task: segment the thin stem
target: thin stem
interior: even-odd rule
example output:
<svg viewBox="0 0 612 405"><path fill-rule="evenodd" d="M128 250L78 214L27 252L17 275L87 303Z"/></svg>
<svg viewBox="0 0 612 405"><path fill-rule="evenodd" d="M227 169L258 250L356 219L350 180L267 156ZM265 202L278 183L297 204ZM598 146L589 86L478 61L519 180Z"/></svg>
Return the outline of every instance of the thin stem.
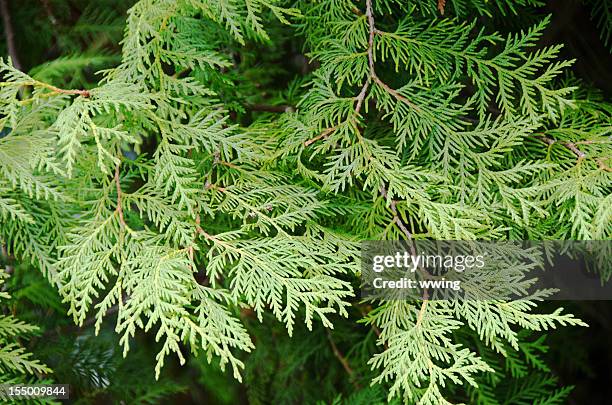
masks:
<svg viewBox="0 0 612 405"><path fill-rule="evenodd" d="M551 146L556 143L558 143L570 150L574 155L578 157L578 162L579 162L587 157L587 154L579 149L576 145L586 145L598 143L608 143L604 141L589 140L574 142L561 142L549 137L541 135L536 138ZM598 164L599 168L607 172L612 172L612 168L606 165L605 161L607 160L607 157L602 157L594 159Z"/></svg>
<svg viewBox="0 0 612 405"><path fill-rule="evenodd" d="M603 158L597 158L596 160L600 168L601 169L607 172L612 172L612 168L606 165L605 161L609 158L606 157L601 157Z"/></svg>
<svg viewBox="0 0 612 405"><path fill-rule="evenodd" d="M558 143L562 145L571 151L577 156L579 160L586 158L586 153L582 152L574 143L570 142L560 142L552 138L543 135L541 136L536 137L549 145L554 145L552 144Z"/></svg>
<svg viewBox="0 0 612 405"><path fill-rule="evenodd" d="M328 136L331 133L336 130L337 127L333 127L325 129L321 134L320 134L315 137L308 140L304 142L304 146L307 147L313 143Z"/></svg>
<svg viewBox="0 0 612 405"><path fill-rule="evenodd" d="M579 159L582 159L586 157L586 154L578 149L575 144L574 144L570 142L565 142L564 145L565 146L572 151L575 155L579 157Z"/></svg>
<svg viewBox="0 0 612 405"><path fill-rule="evenodd" d="M407 225L402 221L398 214L396 206L396 200L391 200L390 207L391 211L393 215L393 221L400 229L404 234L409 241L413 239L412 233L408 229ZM383 198L388 199L388 196L386 188L383 183L380 189L380 193ZM414 246L410 245L412 246L412 252L413 256L416 256L416 252Z"/></svg>
<svg viewBox="0 0 612 405"><path fill-rule="evenodd" d="M361 91L355 99L357 103L354 110L355 111L355 115L359 115L362 105L367 93L367 90L369 86L369 80L366 80L366 81L362 87Z"/></svg>
<svg viewBox="0 0 612 405"><path fill-rule="evenodd" d="M90 97L91 95L90 90L80 89L62 89L47 83L32 79L20 82L6 82L0 83L0 87L12 86L16 85L25 86L41 87L49 90L54 93L58 94L79 95L85 97ZM31 99L23 100L24 103Z"/></svg>
<svg viewBox="0 0 612 405"><path fill-rule="evenodd" d="M366 14L368 21L369 28L368 51L367 49L370 74L370 77L380 86L399 101L403 102L412 108L418 111L419 107L410 101L405 97L382 81L376 74L374 60L374 39L375 35L378 31L375 25L372 3L372 0L366 0Z"/></svg>
<svg viewBox="0 0 612 405"><path fill-rule="evenodd" d="M36 85L37 84L42 87L46 88L56 93L72 95L79 95L85 97L90 97L90 94L91 95L89 90L69 89L62 89L52 85L42 82L36 81Z"/></svg>
<svg viewBox="0 0 612 405"><path fill-rule="evenodd" d="M361 388L360 386L354 379L355 374L353 369L349 365L348 361L341 352L336 345L329 330L327 330L327 334L332 350L335 356L340 362L342 366L347 373L351 379L353 383L356 388Z"/></svg>
<svg viewBox="0 0 612 405"><path fill-rule="evenodd" d="M373 79L376 83L382 87L390 94L398 100L406 104L415 110L420 112L420 107L413 103L401 94L396 90L392 88L385 83L374 73L373 75Z"/></svg>

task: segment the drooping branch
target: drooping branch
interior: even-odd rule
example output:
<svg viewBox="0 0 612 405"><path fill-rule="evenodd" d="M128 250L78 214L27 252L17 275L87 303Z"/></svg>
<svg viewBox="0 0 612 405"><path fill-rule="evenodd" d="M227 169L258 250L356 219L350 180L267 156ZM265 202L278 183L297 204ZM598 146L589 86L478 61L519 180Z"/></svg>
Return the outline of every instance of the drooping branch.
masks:
<svg viewBox="0 0 612 405"><path fill-rule="evenodd" d="M373 11L372 0L366 0L366 14L368 21L369 30L368 47L367 53L368 55L369 72L371 79L399 101L418 111L419 107L403 96L396 90L392 88L382 81L378 76L375 69L374 58L374 40L375 34L379 32L376 27Z"/></svg>
<svg viewBox="0 0 612 405"><path fill-rule="evenodd" d="M373 81L399 101L404 103L418 112L420 108L397 91L386 84L378 76L375 69L374 50L374 38L378 31L375 24L374 14L372 0L366 0L366 10L365 15L368 22L368 42L367 53L369 70L365 81L363 84L359 93L354 100L356 104L354 110L355 116L358 116L365 100L371 81ZM319 135L304 142L304 146L308 146L318 141L327 137L336 130L338 126L326 129Z"/></svg>

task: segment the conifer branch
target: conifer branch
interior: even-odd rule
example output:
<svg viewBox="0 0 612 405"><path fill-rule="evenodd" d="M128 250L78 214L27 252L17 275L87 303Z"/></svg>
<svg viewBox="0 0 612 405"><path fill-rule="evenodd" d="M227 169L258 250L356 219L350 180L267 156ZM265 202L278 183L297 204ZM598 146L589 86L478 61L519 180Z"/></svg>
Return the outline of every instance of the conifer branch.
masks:
<svg viewBox="0 0 612 405"><path fill-rule="evenodd" d="M26 75L1 60L0 221L7 225L0 236L19 260L28 259L61 281L60 292L76 324L89 324L88 311L96 310L96 327L111 312L118 311L116 328L125 352L136 334L156 329L162 349L157 357L157 375L169 353L183 361L184 345L209 352L231 367L237 380L244 365L233 350L249 351L254 345L242 318L271 314L292 333L296 318L303 316L307 327L320 320L328 333L321 336L332 366L349 376L356 387L367 369L376 369L389 399L399 394L404 401L433 405L455 400L448 385L463 386L481 381L479 373L491 372L488 358L452 330L459 328L484 345L518 345L517 328L541 330L560 324L581 324L566 314L532 314L531 301L514 304L430 301L438 294L432 287L407 302L381 299L358 310L370 326L366 338L377 347L367 366L340 349L350 342L329 331L342 316L360 317L350 307L359 254L358 241L374 235L396 240L416 257L416 240L504 239L506 228L517 234L602 239L609 235L609 179L608 172L605 140L609 134L609 108L596 100L565 110L572 87L558 88L554 81L570 63L556 61L558 46L533 50L546 23L505 39L478 25L435 16L450 4L459 17L462 5L441 0L410 9L364 0L360 8L341 2L296 2L299 12L265 0L170 2L140 0L129 10L119 66L106 70L96 90L70 90L47 74ZM280 85L266 80L269 65L284 71L278 78L294 74L286 47L258 48L256 40L245 55L233 42L257 38L268 44L293 33L304 36L305 50L319 67L305 92L298 81L286 85L292 100L299 96L298 107L266 104L268 90L278 94ZM539 135L546 144L562 143L561 152L542 158L540 151L523 147L525 138ZM237 120L229 92L236 91L238 100L262 100L244 105L247 110L291 114L252 114L252 120ZM294 25L265 32L264 12L299 19ZM128 165L114 153L120 145L136 145L137 159ZM305 149L320 140L317 158L305 164L300 158ZM265 94L242 84L247 80L263 83ZM228 36L208 31L209 26L227 27ZM260 52L279 52L252 66ZM589 163L571 168L572 157L585 158ZM418 279L431 276L417 263ZM500 110L491 116L485 109L495 103ZM136 177L140 188L127 192ZM26 101L17 92L31 90ZM470 81L471 96L462 89Z"/></svg>
<svg viewBox="0 0 612 405"><path fill-rule="evenodd" d="M372 0L366 0L366 14L368 22L369 31L368 42L368 47L367 51L370 77L379 85L398 100L406 104L417 111L419 111L419 107L393 89L381 80L378 76L375 69L374 54L374 40L377 29L375 23Z"/></svg>
<svg viewBox="0 0 612 405"><path fill-rule="evenodd" d="M367 51L369 71L368 75L358 94L355 98L355 106L354 111L356 116L358 116L365 100L371 79L399 101L404 103L415 110L420 112L420 108L405 97L382 81L378 76L375 69L374 52L374 40L377 30L375 23L372 0L366 0L366 10L365 14L368 22L368 42ZM304 142L304 146L306 147L322 139L324 139L334 132L337 127L332 127L325 130L319 135Z"/></svg>

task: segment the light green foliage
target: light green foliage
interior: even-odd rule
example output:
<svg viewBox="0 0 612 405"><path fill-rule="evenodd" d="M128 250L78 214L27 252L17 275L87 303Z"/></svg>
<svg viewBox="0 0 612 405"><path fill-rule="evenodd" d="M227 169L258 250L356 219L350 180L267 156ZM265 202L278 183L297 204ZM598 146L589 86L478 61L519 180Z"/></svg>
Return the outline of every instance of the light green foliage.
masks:
<svg viewBox="0 0 612 405"><path fill-rule="evenodd" d="M437 17L434 2L419 1L413 8L397 1L303 1L289 7L282 1L140 0L128 12L118 66L101 71L102 81L86 90L61 89L50 83L85 64L99 66L118 59L111 54L77 55L52 61L26 74L15 69L9 60L0 60L0 128L8 135L0 139L0 236L12 253L35 264L57 288L78 326L93 318L98 330L112 312L125 357L138 331L152 332L160 345L155 370L158 377L168 355L173 354L184 364L186 349L217 359L222 369L228 365L238 380L245 365L239 351L250 352L254 346L243 315L252 309L260 322L268 312L292 334L302 320L308 328L333 328L338 315L347 317L359 268L359 239L608 239L612 231L610 203L610 136L612 108L574 80L560 81L572 61L557 61L561 45L535 48L549 18L515 34L501 35L465 18L469 11L511 13L533 1L451 1L455 18ZM451 403L452 386L477 387L497 384L480 378L498 368L489 352L507 356L510 372L525 378L515 352L522 351L531 367L542 368L518 332L585 324L560 309L546 315L534 311L546 292L512 302L374 301L362 321L379 332L369 365L388 398L425 404ZM249 75L263 76L248 47L271 47L287 33L300 36L317 69L275 98L298 102L274 117L264 113L243 121L235 117L251 102L227 94L257 91ZM543 397L554 381L540 376L525 382L529 387L512 386L508 395L537 392L523 401ZM479 351L459 338L460 330L475 338ZM379 398L386 395L365 391L354 397ZM567 394L561 389L549 403Z"/></svg>
<svg viewBox="0 0 612 405"><path fill-rule="evenodd" d="M232 3L202 2L140 2L129 11L121 65L106 72L102 85L85 92L66 92L18 71L4 61L4 121L12 134L2 140L3 151L14 154L14 162L3 160L6 185L38 199L66 217L52 219L66 223L57 243L41 255L22 247L32 258L42 261L51 281L58 284L76 322L82 324L93 308L99 326L107 310L118 306L117 330L126 354L136 330L154 328L163 345L157 357L157 375L167 354L176 353L182 363L181 342L188 342L194 352L200 349L219 358L222 367L229 363L237 379L243 362L234 355L234 349L250 350L254 346L235 313L244 303L254 307L260 316L267 306L292 331L298 308L306 308L305 322L310 326L315 316L331 327L327 315L338 311L345 315L346 299L353 293L349 283L336 277L353 272L358 254L355 243L340 238L316 223L318 216L330 214L313 190L291 182L284 172L261 168L273 146L262 135L227 124L223 106L213 99L214 93L192 77L180 77L184 69L211 72L230 66L227 57L214 50L218 34L205 26L226 25L239 42L261 30L261 22L253 16L265 5L279 17L291 12L267 3L248 3L244 21ZM13 198L3 200L3 213L10 226L21 227L25 236L34 221L24 206ZM133 162L125 158L123 151L139 144L149 136L158 136L158 147L153 155ZM21 123L40 111L41 117L33 123L41 135L36 144ZM33 92L28 100L20 100L18 93L25 85ZM199 12L216 17L206 23L192 18ZM46 246L47 235L32 240ZM167 73L163 64L171 64L175 74ZM59 205L70 200L70 209ZM195 279L198 273L205 283Z"/></svg>

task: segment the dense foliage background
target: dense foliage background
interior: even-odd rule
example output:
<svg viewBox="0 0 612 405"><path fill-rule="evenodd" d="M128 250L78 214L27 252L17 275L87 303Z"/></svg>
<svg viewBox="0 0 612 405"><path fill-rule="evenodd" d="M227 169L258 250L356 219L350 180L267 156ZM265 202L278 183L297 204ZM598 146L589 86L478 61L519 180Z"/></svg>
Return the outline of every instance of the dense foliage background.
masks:
<svg viewBox="0 0 612 405"><path fill-rule="evenodd" d="M385 339L384 305L362 302L343 291L358 287L354 274L355 240L406 237L406 223L409 237L610 239L610 169L612 6L607 0L550 2L528 0L251 2L225 1L140 1L135 1L0 0L3 27L0 53L3 57L0 109L0 139L7 149L0 149L0 230L2 275L0 327L0 381L70 383L76 403L357 403L414 402L405 388L418 379L395 370L377 384L370 383L404 358L373 368L370 360L398 342ZM538 303L537 314L552 314L560 306L589 325L563 327L547 334L515 326L519 351L497 341L508 350L505 357L488 347L468 325L447 324L453 338L483 358L441 385L441 396L452 402L503 404L605 403L610 396L612 307L608 302ZM290 309L259 313L261 303L291 306L283 291L249 291L250 275L236 296L202 290L200 300L208 305L200 318L223 319L223 327L201 326L191 333L239 331L224 340L232 350L186 334L167 313L183 307L183 290L172 290L168 309L143 310L140 329L154 316L161 323L148 333L128 329L140 309L120 311L121 292L104 304L104 321L91 309L120 284L112 270L122 262L136 274L163 261L177 245L186 255L168 265L169 281L188 284L173 268L208 268L193 274L196 283L232 288L220 277L240 255L224 248L239 237L266 241L271 234L271 245L234 245L258 252L274 273L309 260L321 267L321 285L295 287L312 293ZM490 147L501 168L513 171L476 197L463 190L481 190L470 178L487 167L439 166L435 152L412 153L431 142L431 151L449 132L466 134L470 124L487 133L473 150ZM174 352L174 341L156 339L157 331L206 348L195 355L183 350L185 365L170 355L161 368L158 351ZM379 169L349 143L362 133L388 161ZM88 244L106 214L111 221L91 253L78 250ZM524 193L497 201L502 185L525 186ZM368 36L375 29L395 34L375 43ZM82 273L90 267L108 272L88 280ZM260 266L257 259L245 260L238 273ZM34 134L30 146L8 142ZM303 247L288 241L297 234L307 239ZM400 105L418 103L414 117ZM56 190L68 190L69 199L54 198ZM432 306L432 325L444 329ZM412 191L400 184L406 179L418 183ZM153 286L139 297L140 304L152 296ZM460 156L469 160L486 154L480 151ZM135 281L125 283L125 291L138 291ZM184 304L195 320L197 304ZM576 322L562 314L550 322ZM413 38L417 45L407 45L396 38ZM370 52L376 53L376 75L372 68ZM218 358L230 363L221 371ZM311 331L302 321L312 317ZM416 167L405 174L398 167ZM502 80L506 68L514 73Z"/></svg>

